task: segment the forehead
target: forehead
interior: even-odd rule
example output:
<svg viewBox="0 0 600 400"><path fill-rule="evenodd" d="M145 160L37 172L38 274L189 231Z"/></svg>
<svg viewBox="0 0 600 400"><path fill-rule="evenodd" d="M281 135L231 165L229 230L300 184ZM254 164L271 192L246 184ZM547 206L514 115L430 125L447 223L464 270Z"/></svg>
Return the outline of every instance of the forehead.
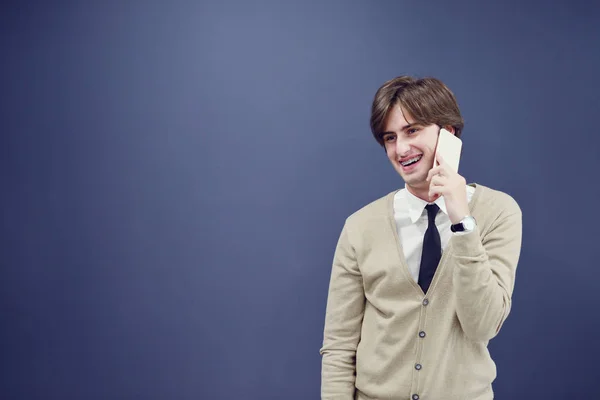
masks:
<svg viewBox="0 0 600 400"><path fill-rule="evenodd" d="M395 104L390 110L387 115L383 125L383 132L399 132L407 126L415 122L414 118L405 110L398 104Z"/></svg>

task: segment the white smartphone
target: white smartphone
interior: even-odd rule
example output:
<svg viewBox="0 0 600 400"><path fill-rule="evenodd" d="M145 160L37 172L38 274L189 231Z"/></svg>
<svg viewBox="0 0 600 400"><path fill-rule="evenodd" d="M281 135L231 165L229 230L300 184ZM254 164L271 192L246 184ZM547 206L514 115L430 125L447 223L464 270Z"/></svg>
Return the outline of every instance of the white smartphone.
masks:
<svg viewBox="0 0 600 400"><path fill-rule="evenodd" d="M462 141L443 127L440 131L436 148L436 159L434 159L434 166L439 165L437 161L437 155L440 154L445 162L456 172L458 172L459 165L462 148Z"/></svg>

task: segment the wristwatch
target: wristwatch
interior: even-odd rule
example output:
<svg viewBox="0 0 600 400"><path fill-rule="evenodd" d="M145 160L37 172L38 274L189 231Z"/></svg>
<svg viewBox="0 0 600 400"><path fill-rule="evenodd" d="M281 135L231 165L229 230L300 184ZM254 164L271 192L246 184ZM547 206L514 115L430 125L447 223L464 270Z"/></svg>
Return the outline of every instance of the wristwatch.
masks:
<svg viewBox="0 0 600 400"><path fill-rule="evenodd" d="M451 225L450 229L451 229L452 232L470 232L474 230L476 226L476 220L471 216L465 216L459 223Z"/></svg>

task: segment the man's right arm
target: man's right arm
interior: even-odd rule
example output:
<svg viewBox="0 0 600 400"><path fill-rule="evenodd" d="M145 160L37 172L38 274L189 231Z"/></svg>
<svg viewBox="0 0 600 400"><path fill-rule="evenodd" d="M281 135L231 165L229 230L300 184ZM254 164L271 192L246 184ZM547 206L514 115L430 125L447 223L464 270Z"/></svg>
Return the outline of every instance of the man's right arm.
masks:
<svg viewBox="0 0 600 400"><path fill-rule="evenodd" d="M356 350L359 343L365 303L365 298L362 277L358 267L355 250L349 239L347 223L343 228L336 247L332 268L329 288L325 321L323 345L320 351L322 358L322 371L321 394L322 400L353 400L355 392Z"/></svg>

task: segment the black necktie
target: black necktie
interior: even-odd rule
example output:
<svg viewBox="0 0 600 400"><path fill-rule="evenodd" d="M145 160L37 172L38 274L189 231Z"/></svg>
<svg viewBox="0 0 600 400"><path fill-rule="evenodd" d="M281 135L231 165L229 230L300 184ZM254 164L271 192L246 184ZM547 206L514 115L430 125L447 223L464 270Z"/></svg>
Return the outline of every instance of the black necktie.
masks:
<svg viewBox="0 0 600 400"><path fill-rule="evenodd" d="M418 282L424 293L426 294L441 258L441 242L439 233L435 223L435 218L440 208L435 204L426 205L426 209L428 214L428 227L425 233L424 237L421 262L420 267Z"/></svg>

